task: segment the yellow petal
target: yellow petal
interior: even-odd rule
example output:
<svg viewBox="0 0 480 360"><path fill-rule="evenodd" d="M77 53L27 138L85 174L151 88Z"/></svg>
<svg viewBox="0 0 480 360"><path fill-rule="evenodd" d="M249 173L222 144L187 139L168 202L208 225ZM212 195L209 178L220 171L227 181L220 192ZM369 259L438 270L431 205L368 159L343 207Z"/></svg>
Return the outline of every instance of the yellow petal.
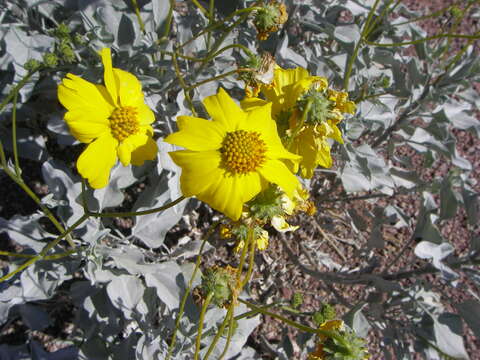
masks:
<svg viewBox="0 0 480 360"><path fill-rule="evenodd" d="M271 102L266 105L256 108L248 113L248 117L241 126L242 129L260 132L262 140L264 140L267 146L267 157L274 159L280 158L285 159L290 159L299 161L301 157L286 150L280 140L277 129L276 122L271 119Z"/></svg>
<svg viewBox="0 0 480 360"><path fill-rule="evenodd" d="M269 235L267 231L263 229L262 229L259 237L256 238L256 244L258 249L262 251L266 249L268 245L269 241Z"/></svg>
<svg viewBox="0 0 480 360"><path fill-rule="evenodd" d="M244 98L240 103L243 110L248 111L250 111L258 107L260 107L266 105L268 102L265 100L258 98L253 97L249 98Z"/></svg>
<svg viewBox="0 0 480 360"><path fill-rule="evenodd" d="M84 121L85 117L89 116L89 114L81 111L77 110L75 111L70 111L65 114L65 119L68 125L69 130L74 137L79 141L85 143L89 143L96 138L101 136L106 133L110 133L109 125L91 121L93 122ZM91 114L90 120L96 115Z"/></svg>
<svg viewBox="0 0 480 360"><path fill-rule="evenodd" d="M100 53L104 67L104 81L112 102L115 107L119 107L118 99L119 93L118 95L118 90L113 71L111 55L111 51L110 48L103 48Z"/></svg>
<svg viewBox="0 0 480 360"><path fill-rule="evenodd" d="M104 86L91 83L73 74L68 73L58 88L58 97L63 106L69 110L80 109L85 109L85 108L96 111L100 116L106 119L110 115L114 108L112 104L109 103L109 97Z"/></svg>
<svg viewBox="0 0 480 360"><path fill-rule="evenodd" d="M221 144L226 133L223 130L218 124L213 121L203 119L189 116L179 116L177 119L177 124L180 131L170 134L164 141L168 143L183 147L190 150L199 151L218 150L221 146Z"/></svg>
<svg viewBox="0 0 480 360"><path fill-rule="evenodd" d="M194 196L202 192L213 183L220 180L223 176L223 171L219 168L221 160L220 153L217 151L196 151L183 150L179 151L171 152L169 154L175 163L182 168L181 181L181 185L182 193L186 196Z"/></svg>
<svg viewBox="0 0 480 360"><path fill-rule="evenodd" d="M109 134L107 134L97 139L88 145L87 147L79 157L77 161L77 169L81 176L89 180L90 187L97 189L104 187L108 184L109 177L111 169L115 164L117 160L116 149L118 141Z"/></svg>
<svg viewBox="0 0 480 360"><path fill-rule="evenodd" d="M241 200L242 188L241 180L238 176L224 176L218 181L201 193L197 195L197 198L207 203L214 209L221 212L233 220L238 220L241 215L244 202Z"/></svg>
<svg viewBox="0 0 480 360"><path fill-rule="evenodd" d="M260 174L268 181L272 183L276 184L289 196L293 196L293 192L298 185L299 187L299 182L295 175L292 174L284 163L278 160L267 160L259 170Z"/></svg>
<svg viewBox="0 0 480 360"><path fill-rule="evenodd" d="M143 145L139 147L132 151L131 156L131 164L136 166L140 166L147 160L153 160L157 157L158 151L158 147L155 141L150 137L148 137L147 142Z"/></svg>
<svg viewBox="0 0 480 360"><path fill-rule="evenodd" d="M217 94L208 97L203 100L203 103L207 111L213 120L222 127L226 131L233 131L237 130L237 125L246 118L246 114L225 91L223 88L220 88Z"/></svg>
<svg viewBox="0 0 480 360"><path fill-rule="evenodd" d="M255 172L251 172L241 176L240 179L241 188L239 190L241 194L241 199L244 203L249 201L269 185L264 181L263 181L259 173Z"/></svg>
<svg viewBox="0 0 480 360"><path fill-rule="evenodd" d="M142 102L137 104L136 108L138 112L138 120L140 125L147 125L152 124L155 120L155 116L153 112L148 105L144 104L142 99Z"/></svg>
<svg viewBox="0 0 480 360"><path fill-rule="evenodd" d="M271 225L278 231L283 233L286 232L290 231L294 231L300 227L298 226L292 226L288 224L283 216L273 216L271 220Z"/></svg>
<svg viewBox="0 0 480 360"><path fill-rule="evenodd" d="M137 149L141 147L145 146L148 140L148 136L144 133L137 133L129 136L120 143L117 149L118 158L119 158L123 166L128 166L131 161L132 152Z"/></svg>
<svg viewBox="0 0 480 360"><path fill-rule="evenodd" d="M140 103L144 103L144 96L142 91L141 84L136 77L132 74L126 71L117 68L113 68L113 73L117 90L118 90L119 102L119 106L125 107L126 106L132 106L136 107Z"/></svg>

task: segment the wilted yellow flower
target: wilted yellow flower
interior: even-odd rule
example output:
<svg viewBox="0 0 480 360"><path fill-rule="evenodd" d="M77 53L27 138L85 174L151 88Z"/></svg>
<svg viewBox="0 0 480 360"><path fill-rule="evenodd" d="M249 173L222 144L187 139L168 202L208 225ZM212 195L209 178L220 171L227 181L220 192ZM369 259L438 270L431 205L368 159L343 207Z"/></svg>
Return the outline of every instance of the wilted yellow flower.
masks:
<svg viewBox="0 0 480 360"><path fill-rule="evenodd" d="M89 183L93 188L102 188L108 184L110 171L119 158L123 166L134 165L142 165L145 160L153 160L157 154L157 145L152 138L153 130L150 125L155 119L153 112L145 103L140 83L135 76L125 71L112 67L111 54L110 49L105 48L100 52L104 68L104 85L97 85L89 82L71 73L67 74L58 88L58 97L63 106L68 110L64 117L73 136L81 142L89 144L77 160L77 170Z"/></svg>
<svg viewBox="0 0 480 360"><path fill-rule="evenodd" d="M181 116L176 119L179 131L168 136L165 141L188 149L169 153L174 162L182 168L181 187L184 196L195 196L232 219L238 220L242 212L243 204L251 199L271 183L277 184L286 193L291 195L300 182L281 160L288 159L298 163L301 157L287 151L282 144L277 132L276 124L271 117L271 105L261 106L249 112L243 111L224 90L220 89L217 95L210 96L204 99L204 106L212 118L212 121L190 116Z"/></svg>
<svg viewBox="0 0 480 360"><path fill-rule="evenodd" d="M343 113L355 113L355 104L348 100L348 94L344 92L338 92L328 88L328 82L326 78L317 76L310 76L307 70L302 68L286 69L276 67L274 74L274 87L262 87L261 91L266 100L255 98L248 98L241 102L244 109L252 109L267 102L272 102L272 116L277 122L282 140L287 143L289 150L302 156L302 161L300 165L301 175L305 178L312 178L315 167L320 166L328 168L332 166L329 138L343 143L342 134L337 125L343 118Z"/></svg>

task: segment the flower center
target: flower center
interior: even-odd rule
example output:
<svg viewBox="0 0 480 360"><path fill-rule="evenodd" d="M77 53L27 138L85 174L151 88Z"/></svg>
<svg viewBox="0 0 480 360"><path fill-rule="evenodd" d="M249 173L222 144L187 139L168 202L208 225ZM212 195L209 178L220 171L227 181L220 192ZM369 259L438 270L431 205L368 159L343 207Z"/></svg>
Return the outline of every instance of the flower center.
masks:
<svg viewBox="0 0 480 360"><path fill-rule="evenodd" d="M245 174L249 172L255 171L258 167L262 165L265 160L265 155L267 148L265 142L260 138L260 134L256 132L241 130L227 133L223 141L220 151L222 158L223 164L228 170L234 174Z"/></svg>
<svg viewBox="0 0 480 360"><path fill-rule="evenodd" d="M127 106L126 107L116 108L110 116L110 126L112 135L118 140L122 141L129 136L134 134L139 131L139 124L137 118L138 111L135 107Z"/></svg>

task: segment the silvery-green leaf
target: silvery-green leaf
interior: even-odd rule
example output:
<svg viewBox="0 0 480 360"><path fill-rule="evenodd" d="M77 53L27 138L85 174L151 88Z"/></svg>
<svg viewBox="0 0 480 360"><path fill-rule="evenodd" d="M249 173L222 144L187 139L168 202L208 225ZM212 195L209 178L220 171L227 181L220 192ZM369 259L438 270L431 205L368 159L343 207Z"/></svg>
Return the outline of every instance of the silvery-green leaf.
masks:
<svg viewBox="0 0 480 360"><path fill-rule="evenodd" d="M145 281L148 287L152 287L157 290L157 294L161 301L166 304L169 309L172 310L178 308L185 287L184 282L184 278L180 267L174 262L166 262L159 265L158 271L155 273L149 273L145 275Z"/></svg>
<svg viewBox="0 0 480 360"><path fill-rule="evenodd" d="M132 230L132 235L137 237L148 246L152 248L157 248L162 245L166 234L180 219L182 215L187 201L185 200L180 203L164 211L137 217L135 225ZM145 189L138 199L134 206L135 211L147 210L164 205L180 197L180 193L178 184L180 175L176 174L169 177L164 171L155 184Z"/></svg>
<svg viewBox="0 0 480 360"><path fill-rule="evenodd" d="M461 331L462 327L461 322L458 316L454 314L448 314L444 313L436 319L434 319L434 331L437 345L440 350L446 354L456 359L469 359L469 357L464 346L463 339L461 335Z"/></svg>
<svg viewBox="0 0 480 360"><path fill-rule="evenodd" d="M299 54L295 52L295 51L288 47L288 35L284 35L281 39L276 51L275 56L280 65L286 68L295 67L299 66L305 68L307 68L308 65L304 58Z"/></svg>
<svg viewBox="0 0 480 360"><path fill-rule="evenodd" d="M0 217L0 232L6 232L12 240L23 246L27 246L31 248L36 252L40 252L45 245L45 240L56 237L56 236L44 230L44 228L40 225L39 220L45 216L40 213L36 213L29 216L25 216L15 215L9 220Z"/></svg>
<svg viewBox="0 0 480 360"><path fill-rule="evenodd" d="M415 255L423 259L432 259L433 266L439 270L444 278L450 280L458 278L458 274L456 273L449 267L442 262L442 260L452 253L453 253L455 249L451 244L447 243L436 244L428 241L422 241L417 244L414 251Z"/></svg>
<svg viewBox="0 0 480 360"><path fill-rule="evenodd" d="M362 312L362 308L367 304L364 303L360 303L353 308L346 314L342 317L347 325L354 330L356 334L360 337L366 337L371 326L370 324Z"/></svg>
<svg viewBox="0 0 480 360"><path fill-rule="evenodd" d="M124 275L120 275L107 284L106 290L114 306L123 312L127 318L130 318L131 314L143 295L144 287L140 279L134 276Z"/></svg>
<svg viewBox="0 0 480 360"><path fill-rule="evenodd" d="M341 42L346 43L355 43L359 41L360 37L360 30L357 24L349 24L351 25L347 25L339 26L335 27L334 35L335 39Z"/></svg>

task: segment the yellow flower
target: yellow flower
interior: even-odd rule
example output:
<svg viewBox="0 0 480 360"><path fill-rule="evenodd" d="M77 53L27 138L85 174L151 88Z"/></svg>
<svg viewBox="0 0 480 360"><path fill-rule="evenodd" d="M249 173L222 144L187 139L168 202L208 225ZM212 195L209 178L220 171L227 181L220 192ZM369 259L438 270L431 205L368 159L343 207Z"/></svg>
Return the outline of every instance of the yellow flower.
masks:
<svg viewBox="0 0 480 360"><path fill-rule="evenodd" d="M300 164L301 174L304 178L311 178L317 165L328 168L333 164L330 152L331 147L328 138L343 143L342 134L337 125L343 118L342 113L355 113L355 105L352 101L348 101L348 94L344 92L338 92L328 88L328 82L326 78L317 76L310 76L307 70L302 68L288 69L283 69L277 66L274 73L274 86L267 87L263 86L261 90L266 100L255 98L247 98L241 103L244 109L251 110L268 102L272 102L272 117L277 121L282 139L289 144L289 150L302 156L302 160ZM303 110L308 111L307 117L303 115ZM298 170L294 165L294 172Z"/></svg>
<svg viewBox="0 0 480 360"><path fill-rule="evenodd" d="M77 160L77 170L83 177L87 179L92 187L97 189L107 186L111 169L119 159L124 166L132 165L142 165L145 160L153 160L157 154L157 145L152 138L153 130L150 125L155 119L153 112L145 103L140 83L134 75L116 68L112 68L111 54L110 49L105 48L100 52L104 68L104 85L97 85L89 82L71 73L67 74L58 88L58 97L63 106L68 110L64 117L73 136L81 142L89 144Z"/></svg>
<svg viewBox="0 0 480 360"><path fill-rule="evenodd" d="M170 153L174 162L182 168L181 187L184 196L195 196L232 219L238 221L242 212L243 204L251 199L271 183L277 184L286 193L291 195L299 183L281 159L289 159L295 162L300 160L300 157L287 151L282 144L277 132L276 124L271 117L271 105L261 106L249 112L243 111L222 88L221 88L217 95L207 97L203 103L213 121L189 116L181 116L176 119L179 131L168 136L164 141L187 149Z"/></svg>

